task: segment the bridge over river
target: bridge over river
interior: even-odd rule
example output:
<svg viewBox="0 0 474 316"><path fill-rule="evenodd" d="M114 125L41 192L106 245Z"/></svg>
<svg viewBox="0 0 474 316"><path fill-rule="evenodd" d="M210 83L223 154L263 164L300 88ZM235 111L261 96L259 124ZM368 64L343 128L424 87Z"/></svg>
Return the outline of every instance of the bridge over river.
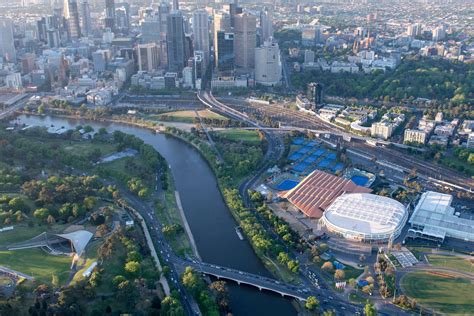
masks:
<svg viewBox="0 0 474 316"><path fill-rule="evenodd" d="M201 273L221 279L231 280L239 284L246 284L257 288L260 290L266 290L277 293L283 296L290 297L303 301L305 301L308 296L315 295L309 288L301 286L284 283L267 277L249 273L234 269L207 263L196 260L186 260L176 257L175 257L173 261L182 271L188 266Z"/></svg>

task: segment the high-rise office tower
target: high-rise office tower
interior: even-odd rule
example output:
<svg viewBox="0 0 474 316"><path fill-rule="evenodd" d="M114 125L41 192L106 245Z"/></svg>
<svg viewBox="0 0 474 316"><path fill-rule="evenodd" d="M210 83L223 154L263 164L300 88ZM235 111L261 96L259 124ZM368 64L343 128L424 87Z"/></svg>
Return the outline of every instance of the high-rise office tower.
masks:
<svg viewBox="0 0 474 316"><path fill-rule="evenodd" d="M105 0L105 27L107 27L111 29L113 32L115 29L115 1L113 0Z"/></svg>
<svg viewBox="0 0 474 316"><path fill-rule="evenodd" d="M208 19L209 17L207 11L203 10L198 10L193 13L193 24L194 46L194 50L196 50L204 52L204 57L203 62L206 63L209 61L210 48L209 31L209 23Z"/></svg>
<svg viewBox="0 0 474 316"><path fill-rule="evenodd" d="M139 71L146 71L151 72L158 69L159 64L160 60L159 51L159 47L154 43L150 43L146 44L139 44L137 47L137 51L138 63Z"/></svg>
<svg viewBox="0 0 474 316"><path fill-rule="evenodd" d="M223 31L217 31L216 35L215 50L215 63L216 68L219 73L229 73L233 72L235 63L234 46L234 34Z"/></svg>
<svg viewBox="0 0 474 316"><path fill-rule="evenodd" d="M446 32L444 28L445 27L439 26L441 27L437 27L432 30L432 35L433 41L439 41L444 40L446 36Z"/></svg>
<svg viewBox="0 0 474 316"><path fill-rule="evenodd" d="M181 72L184 66L187 59L185 52L185 38L184 29L183 25L184 21L182 13L178 11L172 11L167 18L167 31L166 35L167 43L167 47L168 67L170 71L175 72Z"/></svg>
<svg viewBox="0 0 474 316"><path fill-rule="evenodd" d="M314 109L322 106L323 102L323 96L324 98L323 92L323 88L322 84L313 82L307 85L307 97L308 99L311 103Z"/></svg>
<svg viewBox="0 0 474 316"><path fill-rule="evenodd" d="M62 25L61 21L63 18L56 15L47 16L42 18L41 20L37 21L38 35L38 39L42 42L47 44L51 48L59 47L61 43L61 35L60 30Z"/></svg>
<svg viewBox="0 0 474 316"><path fill-rule="evenodd" d="M91 32L92 27L91 22L90 8L89 4L87 0L83 0L81 3L81 11L82 29L84 36L88 36Z"/></svg>
<svg viewBox="0 0 474 316"><path fill-rule="evenodd" d="M166 40L167 22L167 18L170 13L171 10L169 4L165 2L161 2L158 8L159 21L160 25L160 32L161 38L162 40Z"/></svg>
<svg viewBox="0 0 474 316"><path fill-rule="evenodd" d="M79 14L77 2L76 0L65 0L63 9L64 11L64 18L66 19L68 31L68 36L69 34L70 39L76 39L80 38L81 34L81 32Z"/></svg>
<svg viewBox="0 0 474 316"><path fill-rule="evenodd" d="M269 10L266 6L260 14L260 19L261 37L261 41L264 42L268 40L269 40L269 38L273 36L273 27L272 14L270 10Z"/></svg>
<svg viewBox="0 0 474 316"><path fill-rule="evenodd" d="M14 44L13 31L13 24L10 19L2 18L0 21L0 57L2 57L8 61L13 62L16 60L16 52Z"/></svg>
<svg viewBox="0 0 474 316"><path fill-rule="evenodd" d="M116 27L119 31L123 33L127 33L128 32L129 24L129 20L126 9L123 7L121 7L116 9Z"/></svg>
<svg viewBox="0 0 474 316"><path fill-rule="evenodd" d="M147 16L140 22L141 34L141 42L144 43L148 43L153 42L158 43L161 39L161 31L162 31L160 22L158 16L159 15L150 15L152 16Z"/></svg>
<svg viewBox="0 0 474 316"><path fill-rule="evenodd" d="M232 28L233 27L235 27L235 16L242 13L242 8L238 6L238 4L237 0L233 0L235 1L226 5L225 6L230 16L230 20Z"/></svg>
<svg viewBox="0 0 474 316"><path fill-rule="evenodd" d="M246 13L242 13L235 16L235 25L234 29L235 41L234 43L235 47L235 67L247 70L252 70L255 65L256 32L256 16Z"/></svg>
<svg viewBox="0 0 474 316"><path fill-rule="evenodd" d="M179 1L177 0L173 0L173 10L178 11L179 11Z"/></svg>
<svg viewBox="0 0 474 316"><path fill-rule="evenodd" d="M255 49L255 77L256 83L261 84L267 86L272 86L277 85L280 83L282 76L282 65L279 48L278 44L270 41L266 41L261 47Z"/></svg>
<svg viewBox="0 0 474 316"><path fill-rule="evenodd" d="M219 48L218 41L218 32L223 32L222 34L226 33L231 33L231 23L230 16L228 13L221 11L215 11L213 14L214 25L213 34L214 57L216 68L218 65ZM232 36L232 45L233 43L233 34Z"/></svg>

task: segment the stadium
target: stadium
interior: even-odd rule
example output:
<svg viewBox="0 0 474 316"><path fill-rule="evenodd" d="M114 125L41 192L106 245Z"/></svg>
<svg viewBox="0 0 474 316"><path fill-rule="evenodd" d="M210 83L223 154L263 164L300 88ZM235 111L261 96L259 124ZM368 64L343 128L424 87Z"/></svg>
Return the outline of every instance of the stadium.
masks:
<svg viewBox="0 0 474 316"><path fill-rule="evenodd" d="M323 214L321 221L324 226L331 232L342 236L347 239L359 241L380 243L388 241L391 237L394 239L399 236L408 218L408 213L405 207L400 203L392 199L385 197L367 193L353 193L351 194L344 194L335 199Z"/></svg>

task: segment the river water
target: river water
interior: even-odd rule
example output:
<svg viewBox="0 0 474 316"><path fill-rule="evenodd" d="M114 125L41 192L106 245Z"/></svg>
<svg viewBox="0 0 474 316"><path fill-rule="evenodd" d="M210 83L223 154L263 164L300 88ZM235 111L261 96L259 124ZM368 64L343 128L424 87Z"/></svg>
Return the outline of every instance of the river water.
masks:
<svg viewBox="0 0 474 316"><path fill-rule="evenodd" d="M170 165L176 188L179 192L182 205L200 255L203 261L233 268L265 276L271 276L254 252L247 240L240 240L235 231L236 222L227 207L219 191L214 173L205 160L193 147L173 137L162 134L155 134L148 130L127 125L69 119L47 116L43 117L22 115L16 118L17 123L31 125L73 128L78 125L89 125L96 129L104 126L110 132L117 130L137 136L160 152ZM247 286L239 286L229 281L230 306L234 315L297 315L296 311L289 300L275 294L255 289Z"/></svg>

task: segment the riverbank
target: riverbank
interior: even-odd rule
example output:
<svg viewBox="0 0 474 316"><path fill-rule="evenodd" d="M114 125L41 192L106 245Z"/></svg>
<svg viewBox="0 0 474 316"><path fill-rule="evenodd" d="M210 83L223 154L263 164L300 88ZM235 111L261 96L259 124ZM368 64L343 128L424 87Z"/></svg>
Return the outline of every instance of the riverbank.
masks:
<svg viewBox="0 0 474 316"><path fill-rule="evenodd" d="M151 145L162 154L170 165L176 188L180 193L181 202L200 254L204 261L264 276L270 276L269 271L255 253L253 246L249 242L240 240L234 231L238 223L233 213L226 204L219 186L219 182L216 177L216 172L211 163L206 156L202 154L195 144L191 147L188 141L183 141L175 137L167 137L168 133L150 133L150 129L144 129L136 127L132 124L110 124L102 118L96 122L79 117L71 117L65 118L44 116L38 117L28 117L22 116L21 120L23 124L45 126L55 125L73 128L79 124L83 125L90 124L94 129L105 128L112 132L116 130L135 135ZM289 300L267 292L259 292L247 287L240 287L229 281L230 299L232 310L235 315L247 315L251 314L266 315L296 315L295 307L291 305ZM256 230L264 233L263 228ZM247 209L241 211L249 213Z"/></svg>

